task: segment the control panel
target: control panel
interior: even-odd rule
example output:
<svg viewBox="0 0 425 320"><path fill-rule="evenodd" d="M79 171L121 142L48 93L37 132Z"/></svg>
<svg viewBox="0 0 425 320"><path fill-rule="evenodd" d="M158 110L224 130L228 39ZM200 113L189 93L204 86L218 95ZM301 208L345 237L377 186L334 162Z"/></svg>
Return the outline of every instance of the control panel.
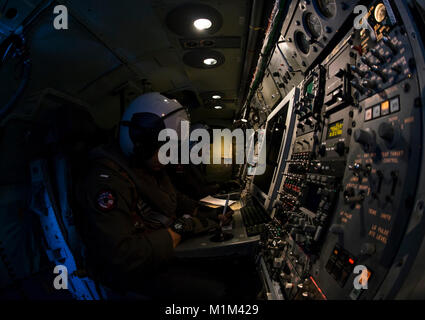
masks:
<svg viewBox="0 0 425 320"><path fill-rule="evenodd" d="M419 244L425 239L425 232L412 227L412 221L419 218L413 214L423 201L418 190L422 169L423 137L424 77L419 71L425 64L423 52L412 11L413 6L397 1L379 1L360 1L368 7L360 28L356 28L354 9L356 2L334 1L294 1L283 24L282 35L272 56L269 69L283 97L288 83L299 88L299 98L293 103L296 120L291 151L283 162L282 181L273 205L272 218L261 237L258 256L263 274L267 274L278 291L279 298L292 300L307 299L382 299L396 297L415 259L425 259L425 255L419 256ZM294 75L298 75L302 78L295 84ZM412 242L414 232L417 243Z"/></svg>

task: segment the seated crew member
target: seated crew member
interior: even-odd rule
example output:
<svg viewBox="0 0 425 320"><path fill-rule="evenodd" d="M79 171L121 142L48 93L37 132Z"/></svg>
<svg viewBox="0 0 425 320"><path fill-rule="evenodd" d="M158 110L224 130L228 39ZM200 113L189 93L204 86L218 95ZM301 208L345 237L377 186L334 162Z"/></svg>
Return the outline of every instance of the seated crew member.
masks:
<svg viewBox="0 0 425 320"><path fill-rule="evenodd" d="M176 101L167 99L158 93L150 93L138 97L125 111L120 128L120 146L101 146L92 151L86 168L80 172L75 191L76 201L81 210L79 228L87 248L88 271L92 277L113 288L128 291L139 291L153 297L171 293L184 295L211 296L220 296L221 289L214 289L218 283L208 283L208 278L188 282L186 274L179 283L179 276L163 267L169 262L175 248L183 238L208 231L217 226L217 220L222 219L224 224L231 221L231 209L226 217L219 215L219 210L204 207L175 190L158 159L158 151L161 145L158 141L158 134L162 129L170 128L180 132L180 124L182 120L188 121L186 110ZM208 293L209 287L213 292Z"/></svg>

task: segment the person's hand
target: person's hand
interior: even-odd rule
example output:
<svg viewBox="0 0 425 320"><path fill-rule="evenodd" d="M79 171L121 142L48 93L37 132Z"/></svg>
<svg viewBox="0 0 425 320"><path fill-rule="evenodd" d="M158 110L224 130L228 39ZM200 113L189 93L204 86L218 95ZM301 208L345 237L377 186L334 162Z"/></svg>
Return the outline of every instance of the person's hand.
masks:
<svg viewBox="0 0 425 320"><path fill-rule="evenodd" d="M181 235L180 235L172 230L173 229L169 228L167 230L169 233L172 239L173 243L173 248L176 248L181 241Z"/></svg>
<svg viewBox="0 0 425 320"><path fill-rule="evenodd" d="M173 224L171 226L171 230L176 233L180 235L182 239L190 237L194 232L195 226L195 220L188 216L184 216L175 220Z"/></svg>
<svg viewBox="0 0 425 320"><path fill-rule="evenodd" d="M232 209L228 208L227 207L226 213L224 215L219 213L218 218L222 223L222 225L226 226L230 224L232 222L233 218L234 211Z"/></svg>
<svg viewBox="0 0 425 320"><path fill-rule="evenodd" d="M227 207L226 212L227 213L223 216L222 211L223 213L223 207L213 208L205 206L201 206L198 211L198 216L200 217L204 217L213 220L217 221L222 221L222 225L227 225L231 223L232 219L232 215L234 214L233 210L229 207Z"/></svg>

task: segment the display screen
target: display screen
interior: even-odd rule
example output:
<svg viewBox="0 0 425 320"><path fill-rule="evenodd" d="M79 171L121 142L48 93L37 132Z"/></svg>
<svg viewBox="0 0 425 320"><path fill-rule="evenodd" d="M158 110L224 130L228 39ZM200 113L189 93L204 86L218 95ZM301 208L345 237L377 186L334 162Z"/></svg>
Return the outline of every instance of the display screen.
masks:
<svg viewBox="0 0 425 320"><path fill-rule="evenodd" d="M314 82L312 81L307 85L305 87L305 93L307 93L312 94L313 92Z"/></svg>
<svg viewBox="0 0 425 320"><path fill-rule="evenodd" d="M273 176L275 170L278 165L279 155L280 148L283 140L285 130L285 126L289 103L287 103L274 117L269 120L267 124L266 137L266 169L263 175L256 175L254 179L254 183L263 193L267 195L269 191L270 186Z"/></svg>
<svg viewBox="0 0 425 320"><path fill-rule="evenodd" d="M327 139L332 139L341 136L343 132L343 120L340 120L329 125L328 128L327 135Z"/></svg>

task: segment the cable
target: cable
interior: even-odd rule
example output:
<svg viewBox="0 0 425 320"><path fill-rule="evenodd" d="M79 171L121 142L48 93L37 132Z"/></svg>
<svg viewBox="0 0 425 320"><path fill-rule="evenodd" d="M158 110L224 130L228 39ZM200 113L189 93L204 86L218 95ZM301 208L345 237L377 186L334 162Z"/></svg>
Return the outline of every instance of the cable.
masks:
<svg viewBox="0 0 425 320"><path fill-rule="evenodd" d="M5 63L8 57L17 58L23 60L23 73L22 78L17 90L6 104L2 107L0 107L0 122L4 117L12 108L16 103L24 91L28 83L31 70L31 62L26 45L25 39L22 34L18 34L14 33L7 38L0 46L0 67Z"/></svg>

